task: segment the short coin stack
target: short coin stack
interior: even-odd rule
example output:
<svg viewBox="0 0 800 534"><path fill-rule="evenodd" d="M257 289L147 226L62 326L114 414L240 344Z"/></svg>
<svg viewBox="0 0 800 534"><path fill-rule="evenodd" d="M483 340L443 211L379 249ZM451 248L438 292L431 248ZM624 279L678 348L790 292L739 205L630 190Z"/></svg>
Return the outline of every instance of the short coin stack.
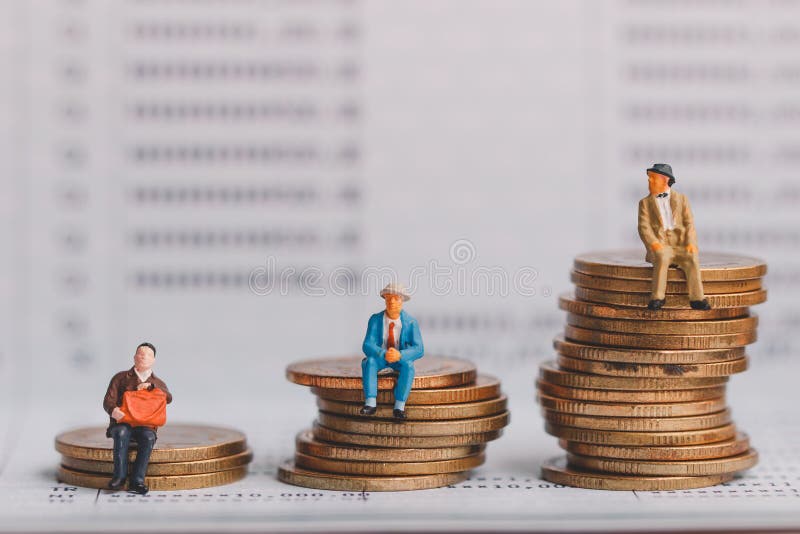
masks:
<svg viewBox="0 0 800 534"><path fill-rule="evenodd" d="M291 484L320 489L348 491L397 491L435 488L459 482L467 478L469 470L483 464L486 443L499 437L509 420L506 397L501 394L499 381L491 376L478 375L474 365L464 360L431 356L426 356L416 361L413 388L405 406L407 420L397 420L392 416L396 375L388 370L379 373L378 411L372 416L358 415L364 401L362 386L360 357L335 358L298 362L287 367L287 378L294 383L312 387L312 393L316 395L319 415L312 429L297 434L295 459L280 466L278 479Z"/></svg>
<svg viewBox="0 0 800 534"><path fill-rule="evenodd" d="M149 462L145 482L151 490L181 490L202 488L232 483L245 477L253 453L248 449L245 436L236 430L198 425L169 424L158 430L158 437ZM103 489L107 487L113 471L113 441L105 436L105 427L88 427L65 432L56 437L55 447L62 457L57 477L61 482L78 486ZM132 446L129 469L133 463L135 452Z"/></svg>
<svg viewBox="0 0 800 534"><path fill-rule="evenodd" d="M551 482L584 488L620 490L670 490L703 487L728 481L738 472L754 466L758 458L746 435L737 431L725 402L725 387L729 375L746 370L748 362L744 347L756 339L757 318L747 308L767 300L761 281L767 266L758 259L724 254L700 253L701 275L712 310L691 310L683 272L670 268L665 306L656 312L648 309L652 269L639 250L584 254L575 259L571 279L577 285L574 295L562 295L559 306L567 312L566 331L553 342L559 357L540 366L538 394L548 433L560 438L559 444L567 451L566 458L553 459L542 466L542 476Z"/></svg>

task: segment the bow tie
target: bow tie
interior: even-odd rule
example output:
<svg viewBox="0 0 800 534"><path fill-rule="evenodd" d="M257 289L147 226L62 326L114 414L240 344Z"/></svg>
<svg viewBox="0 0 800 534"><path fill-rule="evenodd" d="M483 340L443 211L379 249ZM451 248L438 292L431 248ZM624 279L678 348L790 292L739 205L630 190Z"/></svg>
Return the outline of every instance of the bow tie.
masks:
<svg viewBox="0 0 800 534"><path fill-rule="evenodd" d="M659 198L664 198L668 197L669 194L666 192L655 195Z"/></svg>

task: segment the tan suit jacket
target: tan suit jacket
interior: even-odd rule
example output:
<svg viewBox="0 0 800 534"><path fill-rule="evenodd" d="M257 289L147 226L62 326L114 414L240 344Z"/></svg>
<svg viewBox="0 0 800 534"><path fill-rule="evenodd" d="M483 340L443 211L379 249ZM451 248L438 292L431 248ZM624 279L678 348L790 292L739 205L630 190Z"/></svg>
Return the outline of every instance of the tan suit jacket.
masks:
<svg viewBox="0 0 800 534"><path fill-rule="evenodd" d="M638 218L638 232L647 250L646 261L653 263L654 259L651 246L656 240L666 246L670 246L666 237L666 231L662 222L660 213L656 199L653 195L649 195L639 201ZM679 192L670 191L670 204L672 212L674 225L673 234L677 240L677 244L684 247L690 244L697 246L697 237L693 217L687 197Z"/></svg>

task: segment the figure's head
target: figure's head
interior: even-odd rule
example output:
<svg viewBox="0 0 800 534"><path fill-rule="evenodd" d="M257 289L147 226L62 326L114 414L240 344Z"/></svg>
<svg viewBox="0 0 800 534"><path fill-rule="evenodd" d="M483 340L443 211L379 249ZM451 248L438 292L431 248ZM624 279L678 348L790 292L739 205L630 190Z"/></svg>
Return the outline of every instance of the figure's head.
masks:
<svg viewBox="0 0 800 534"><path fill-rule="evenodd" d="M675 179L672 173L672 169L670 165L661 163L657 163L647 170L649 190L652 195L659 194L668 191L671 186L675 183Z"/></svg>
<svg viewBox="0 0 800 534"><path fill-rule="evenodd" d="M656 195L665 192L669 189L668 181L668 177L661 174L654 172L650 171L647 173L648 179L649 191L651 195Z"/></svg>
<svg viewBox="0 0 800 534"><path fill-rule="evenodd" d="M155 360L156 350L155 346L147 342L139 344L134 355L134 365L137 370L141 372L151 369Z"/></svg>
<svg viewBox="0 0 800 534"><path fill-rule="evenodd" d="M381 291L380 296L384 298L386 306L386 314L393 320L398 318L402 309L404 302L410 299L410 296L403 285L396 283L390 283Z"/></svg>
<svg viewBox="0 0 800 534"><path fill-rule="evenodd" d="M391 319L395 319L399 316L402 309L403 304L403 300L401 296L396 294L385 294L384 298L386 306L386 313Z"/></svg>

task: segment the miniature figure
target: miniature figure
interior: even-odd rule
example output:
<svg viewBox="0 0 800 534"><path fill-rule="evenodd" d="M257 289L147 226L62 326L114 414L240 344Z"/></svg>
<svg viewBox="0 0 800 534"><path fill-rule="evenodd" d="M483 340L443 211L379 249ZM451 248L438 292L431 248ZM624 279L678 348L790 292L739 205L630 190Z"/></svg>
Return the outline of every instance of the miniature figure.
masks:
<svg viewBox="0 0 800 534"><path fill-rule="evenodd" d="M639 202L638 217L638 231L647 251L646 260L654 265L651 298L648 304L648 309L657 310L664 306L669 266L676 266L685 272L691 308L698 310L708 310L712 308L704 295L700 271L696 232L689 202L685 195L670 190L675 181L671 166L663 163L657 163L647 170L650 194Z"/></svg>
<svg viewBox="0 0 800 534"><path fill-rule="evenodd" d="M396 419L406 419L405 404L412 387L415 371L413 362L424 355L423 343L417 321L402 309L403 303L411 298L402 284L390 283L379 294L385 301L385 310L374 314L370 317L364 342L362 348L366 358L362 360L362 378L365 401L360 413L367 416L375 414L377 407L378 372L388 367L399 373L394 391L395 402L393 414Z"/></svg>
<svg viewBox="0 0 800 534"><path fill-rule="evenodd" d="M158 426L164 425L166 414L165 405L172 401L172 396L165 383L154 374L152 370L157 350L152 344L145 342L138 345L134 357L134 366L130 369L119 372L112 377L103 402L103 407L110 417L110 422L105 435L113 440L113 457L114 465L112 478L108 485L110 490L119 490L124 486L128 473L128 457L131 441L136 441L137 452L130 479L129 491L145 495L149 490L144 482L149 459L157 438L156 431ZM146 405L144 417L134 406L137 402Z"/></svg>

